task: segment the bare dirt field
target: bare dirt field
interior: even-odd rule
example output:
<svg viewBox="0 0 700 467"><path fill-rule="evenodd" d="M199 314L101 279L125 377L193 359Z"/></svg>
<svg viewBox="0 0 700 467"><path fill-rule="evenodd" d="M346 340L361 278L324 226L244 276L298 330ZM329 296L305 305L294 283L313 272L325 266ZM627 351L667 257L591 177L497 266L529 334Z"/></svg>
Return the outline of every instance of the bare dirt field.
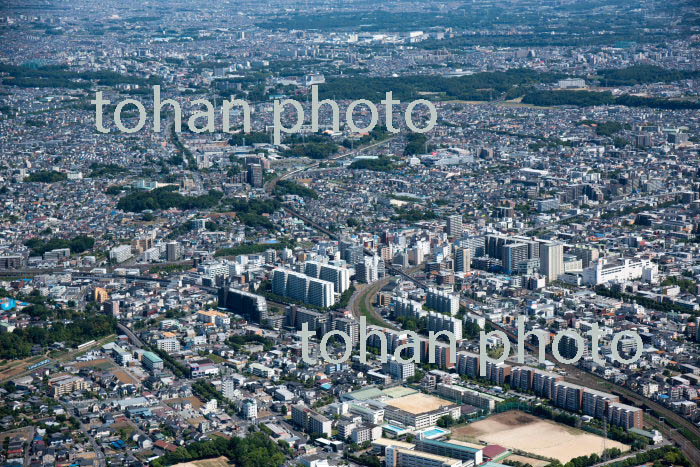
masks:
<svg viewBox="0 0 700 467"><path fill-rule="evenodd" d="M226 457L222 457L224 456L218 458L194 461L190 462L177 464L172 467L230 467L231 465Z"/></svg>
<svg viewBox="0 0 700 467"><path fill-rule="evenodd" d="M604 448L611 448L616 447L623 451L628 451L630 447L616 441L608 440L596 435L587 432L546 420L518 411L508 411L465 426L452 428L452 435L454 439L469 441L477 440L537 455L557 459L564 464L573 458L594 453L601 454Z"/></svg>

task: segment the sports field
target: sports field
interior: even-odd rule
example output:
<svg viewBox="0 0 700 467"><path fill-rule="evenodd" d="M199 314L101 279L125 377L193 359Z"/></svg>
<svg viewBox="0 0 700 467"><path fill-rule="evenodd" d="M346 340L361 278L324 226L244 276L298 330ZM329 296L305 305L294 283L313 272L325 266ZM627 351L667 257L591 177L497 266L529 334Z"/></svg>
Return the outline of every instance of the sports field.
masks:
<svg viewBox="0 0 700 467"><path fill-rule="evenodd" d="M220 456L222 457L211 459L201 460L183 463L178 464L172 467L227 467L231 466L231 465L226 457Z"/></svg>
<svg viewBox="0 0 700 467"><path fill-rule="evenodd" d="M496 444L504 447L559 460L562 464L574 458L595 453L602 454L603 450L615 447L624 452L630 450L629 446L581 430L540 418L518 411L508 411L468 425L452 428L452 437L459 440L470 441L478 440L491 444Z"/></svg>

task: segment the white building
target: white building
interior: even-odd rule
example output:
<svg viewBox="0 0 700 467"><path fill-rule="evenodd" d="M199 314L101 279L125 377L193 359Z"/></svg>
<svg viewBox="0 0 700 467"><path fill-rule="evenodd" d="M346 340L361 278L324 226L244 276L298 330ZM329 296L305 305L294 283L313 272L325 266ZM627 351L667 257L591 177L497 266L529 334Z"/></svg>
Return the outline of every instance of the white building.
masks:
<svg viewBox="0 0 700 467"><path fill-rule="evenodd" d="M109 251L109 256L112 261L116 263L121 263L127 260L132 257L131 246L129 245L120 245L120 246L113 248Z"/></svg>
<svg viewBox="0 0 700 467"><path fill-rule="evenodd" d="M242 414L245 419L252 420L257 418L258 411L257 402L255 399L248 399L243 402L242 408Z"/></svg>
<svg viewBox="0 0 700 467"><path fill-rule="evenodd" d="M598 260L583 270L583 283L587 285L598 285L613 281L627 281L641 279L645 274L645 270L648 270L645 275L650 279L656 277L659 268L648 259L628 258L613 260L608 260L603 258Z"/></svg>

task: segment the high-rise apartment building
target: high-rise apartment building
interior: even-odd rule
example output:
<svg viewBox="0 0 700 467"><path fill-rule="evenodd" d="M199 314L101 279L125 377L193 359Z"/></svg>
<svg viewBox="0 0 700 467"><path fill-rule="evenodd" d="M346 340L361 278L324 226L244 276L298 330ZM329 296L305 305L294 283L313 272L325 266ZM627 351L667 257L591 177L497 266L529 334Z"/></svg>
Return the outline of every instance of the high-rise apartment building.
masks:
<svg viewBox="0 0 700 467"><path fill-rule="evenodd" d="M458 215L452 215L447 218L446 233L451 237L458 237L462 235L463 231L463 227L462 216L457 214Z"/></svg>
<svg viewBox="0 0 700 467"><path fill-rule="evenodd" d="M540 250L540 272L546 277L548 282L554 281L558 279L558 277L564 273L564 261L563 244L554 242L542 244Z"/></svg>

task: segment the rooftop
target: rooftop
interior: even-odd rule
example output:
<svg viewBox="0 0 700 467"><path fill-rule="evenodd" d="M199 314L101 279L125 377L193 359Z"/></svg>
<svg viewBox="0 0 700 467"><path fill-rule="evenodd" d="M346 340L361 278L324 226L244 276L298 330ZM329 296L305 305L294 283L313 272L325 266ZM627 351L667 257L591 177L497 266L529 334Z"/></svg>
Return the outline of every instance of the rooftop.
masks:
<svg viewBox="0 0 700 467"><path fill-rule="evenodd" d="M433 411L450 406L456 406L451 402L437 397L419 393L404 396L387 402L388 405L412 414L419 414Z"/></svg>

